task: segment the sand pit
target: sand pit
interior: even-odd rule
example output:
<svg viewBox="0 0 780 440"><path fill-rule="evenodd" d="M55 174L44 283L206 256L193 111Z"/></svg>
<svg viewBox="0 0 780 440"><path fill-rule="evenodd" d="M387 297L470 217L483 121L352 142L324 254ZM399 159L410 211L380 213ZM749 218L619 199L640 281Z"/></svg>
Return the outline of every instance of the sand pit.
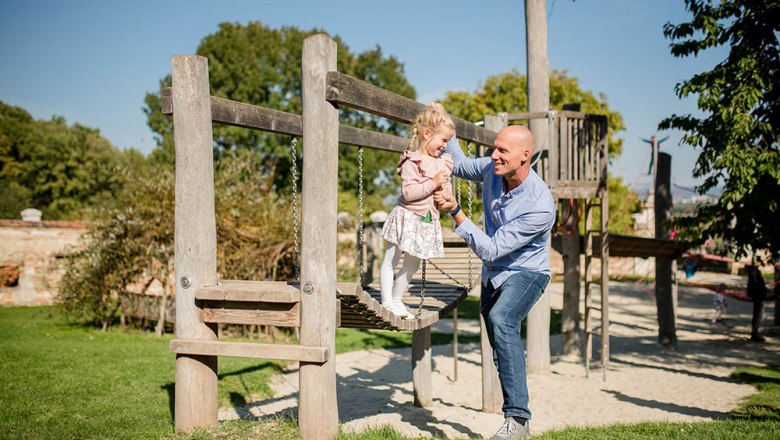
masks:
<svg viewBox="0 0 780 440"><path fill-rule="evenodd" d="M651 285L611 282L611 360L604 382L601 365L594 359L588 379L582 361L560 357L561 337L553 336L551 341L552 361L551 374L529 376L533 433L571 426L586 426L647 421L701 421L722 419L746 396L755 392L754 388L731 379L729 373L740 366L776 363L780 357L780 340L775 329L769 327L773 316L773 305L767 304L764 322L769 333L765 343L748 342L751 304L730 299L725 322L711 325L713 296L710 290L694 287L680 287L677 333L679 342L676 349L661 348L657 343L656 311ZM435 435L452 438L491 436L502 421L504 416L481 412L481 377L479 349L477 343L459 346L458 379L453 381L452 346L436 346L433 350L433 408L417 408L412 402L410 349L359 351L336 356L339 416L343 429L357 430L388 424L406 435ZM298 372L294 367L275 378L272 385L277 397L238 408L227 408L220 411L220 419L253 418L296 413ZM554 283L548 289L553 309L562 306L562 284ZM460 322L463 331L479 330L476 322ZM447 332L447 322L433 331ZM598 359L598 347L593 358Z"/></svg>

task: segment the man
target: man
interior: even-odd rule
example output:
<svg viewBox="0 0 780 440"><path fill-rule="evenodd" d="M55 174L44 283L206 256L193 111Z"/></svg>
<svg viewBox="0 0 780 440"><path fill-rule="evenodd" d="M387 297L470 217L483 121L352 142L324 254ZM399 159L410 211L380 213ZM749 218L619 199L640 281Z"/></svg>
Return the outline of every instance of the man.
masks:
<svg viewBox="0 0 780 440"><path fill-rule="evenodd" d="M520 335L520 325L547 286L551 274L548 263L548 245L551 229L555 221L556 205L546 183L530 168L534 147L534 137L526 126L508 126L498 133L491 156L473 159L465 157L454 136L444 151L452 154L454 162L453 173L459 177L483 183L483 204L485 211L485 232L467 218L451 194L440 191L433 196L440 209L450 212L456 226L456 232L483 261L481 304L480 309L483 316L502 388L505 422L492 439L516 439L529 437L531 413L528 408L529 397L527 388L525 355Z"/></svg>

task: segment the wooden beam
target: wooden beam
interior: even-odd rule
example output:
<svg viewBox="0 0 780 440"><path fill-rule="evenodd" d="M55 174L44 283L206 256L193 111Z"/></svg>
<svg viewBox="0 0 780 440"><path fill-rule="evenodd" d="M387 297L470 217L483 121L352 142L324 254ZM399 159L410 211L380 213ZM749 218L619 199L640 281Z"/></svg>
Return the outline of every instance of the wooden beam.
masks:
<svg viewBox="0 0 780 440"><path fill-rule="evenodd" d="M281 327L300 327L300 303L280 303L208 301L203 305L203 316L204 322L240 324L251 325L269 325Z"/></svg>
<svg viewBox="0 0 780 440"><path fill-rule="evenodd" d="M337 68L337 44L325 34L317 34L304 39L302 54L303 142L301 261L300 281L303 287L300 338L303 345L329 348L324 364L301 362L299 377L299 426L302 439L335 439L338 434L338 409L336 391L335 353L336 305L336 269L337 254L336 225L338 178L338 152L339 120L338 109L326 101L327 82L326 73Z"/></svg>
<svg viewBox="0 0 780 440"><path fill-rule="evenodd" d="M553 191L553 196L558 199L592 199L597 197L599 193L599 181L559 180L558 180L557 184Z"/></svg>
<svg viewBox="0 0 780 440"><path fill-rule="evenodd" d="M554 112L560 116L575 119L601 121L606 121L607 117L603 115L590 114L586 113L567 110L559 110ZM507 119L511 121L514 120L526 120L547 118L549 114L548 112L537 111L535 112L507 113Z"/></svg>
<svg viewBox="0 0 780 440"><path fill-rule="evenodd" d="M397 121L409 124L426 105L337 71L332 71L327 73L327 82L328 86L326 99L331 102L344 105ZM455 124L458 138L473 142L482 145L493 146L495 139L496 133L459 118L452 117Z"/></svg>
<svg viewBox="0 0 780 440"><path fill-rule="evenodd" d="M282 303L296 303L300 301L300 290L296 285L288 284L287 282L271 281L222 280L216 286L205 286L197 288L195 294L195 298L199 300L222 301L232 301Z"/></svg>
<svg viewBox="0 0 780 440"><path fill-rule="evenodd" d="M433 404L432 393L432 368L431 345L431 328L428 326L413 332L412 339L412 371L414 402L415 406L425 407L429 407Z"/></svg>
<svg viewBox="0 0 780 440"><path fill-rule="evenodd" d="M172 101L183 110L173 116L175 152L175 234L174 265L176 285L176 313L175 334L180 338L199 340L216 340L216 327L202 322L202 312L193 297L198 286L217 284L216 259L216 229L213 166L213 138L209 94L208 59L198 56L173 56L172 61ZM217 396L217 357L180 355L176 357L175 398L174 418L176 431L185 431L217 424L218 407Z"/></svg>
<svg viewBox="0 0 780 440"><path fill-rule="evenodd" d="M401 152L405 151L409 143L409 140L401 137L359 128L344 125L340 125L339 130L339 142L342 144L367 147L386 151Z"/></svg>
<svg viewBox="0 0 780 440"><path fill-rule="evenodd" d="M212 121L239 127L295 136L302 136L302 117L298 115L217 97L211 95ZM339 125L339 142L346 145L361 146L388 151L403 152L409 143L407 139L397 136L344 125ZM162 88L162 114L171 115L174 111L169 88Z"/></svg>
<svg viewBox="0 0 780 440"><path fill-rule="evenodd" d="M490 344L487 333L486 324L480 313L480 338L482 385L482 411L489 413L500 413L503 402L503 395L497 369L494 361L493 350ZM506 126L507 122L505 118L501 117L489 117L485 115L485 123L487 128L497 132Z"/></svg>
<svg viewBox="0 0 780 440"><path fill-rule="evenodd" d="M237 357L284 360L317 363L323 363L328 359L329 351L326 347L320 347L297 345L273 344L246 343L242 342L208 341L175 339L170 342L170 350L178 354Z"/></svg>

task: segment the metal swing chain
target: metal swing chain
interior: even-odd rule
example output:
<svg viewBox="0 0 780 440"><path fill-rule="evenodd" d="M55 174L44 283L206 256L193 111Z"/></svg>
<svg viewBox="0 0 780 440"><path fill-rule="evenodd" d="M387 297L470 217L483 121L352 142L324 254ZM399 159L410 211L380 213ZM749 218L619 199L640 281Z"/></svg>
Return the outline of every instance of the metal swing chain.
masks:
<svg viewBox="0 0 780 440"><path fill-rule="evenodd" d="M415 318L419 318L422 312L425 298L426 274L427 260L423 258L422 263L422 275L420 295L420 302L417 310L415 314Z"/></svg>
<svg viewBox="0 0 780 440"><path fill-rule="evenodd" d="M297 138L293 136L291 143L290 152L291 150L291 171L293 182L293 192L292 196L293 200L293 226L294 248L294 258L295 280L300 281L299 243L299 230L298 207L297 195L298 191L297 151Z"/></svg>
<svg viewBox="0 0 780 440"><path fill-rule="evenodd" d="M364 211L363 188L363 153L364 149L361 145L358 149L358 188L359 210L358 217L359 215L359 232L358 255L358 260L359 282L361 287L364 287L365 279L365 274L363 266L364 264L364 251L363 247L365 243L364 221L363 219Z"/></svg>
<svg viewBox="0 0 780 440"><path fill-rule="evenodd" d="M467 180L467 215L470 219L473 213L472 209L473 193L473 188L474 182ZM470 247L467 247L468 251L468 292L470 293L473 287L472 260L472 251ZM472 158L472 143L468 141L467 146L467 157Z"/></svg>

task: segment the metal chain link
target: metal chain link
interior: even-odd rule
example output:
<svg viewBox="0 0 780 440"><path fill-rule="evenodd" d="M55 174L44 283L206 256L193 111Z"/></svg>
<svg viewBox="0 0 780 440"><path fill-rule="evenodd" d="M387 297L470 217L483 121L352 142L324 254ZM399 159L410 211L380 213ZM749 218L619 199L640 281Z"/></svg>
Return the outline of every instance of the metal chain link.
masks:
<svg viewBox="0 0 780 440"><path fill-rule="evenodd" d="M290 152L291 150L291 171L293 183L293 192L292 196L293 200L293 226L294 248L294 257L295 279L300 282L299 244L299 231L298 208L298 203L297 199L298 187L297 154L297 138L293 136L291 143Z"/></svg>
<svg viewBox="0 0 780 440"><path fill-rule="evenodd" d="M364 263L364 252L363 247L365 244L365 237L363 216L364 214L363 185L363 153L364 149L361 145L358 149L358 178L359 218L359 232L358 255L358 266L360 287L363 287L365 282L365 272L363 267Z"/></svg>
<svg viewBox="0 0 780 440"><path fill-rule="evenodd" d="M473 188L474 182L467 180L467 215L470 219L473 213L472 209L473 195ZM470 247L468 247L468 291L471 292L473 285L472 262L472 251ZM468 141L467 146L467 156L472 159L472 143Z"/></svg>
<svg viewBox="0 0 780 440"><path fill-rule="evenodd" d="M419 318L422 312L425 298L426 278L426 274L427 260L423 258L422 263L422 275L420 295L420 302L417 310L415 314L415 318Z"/></svg>

